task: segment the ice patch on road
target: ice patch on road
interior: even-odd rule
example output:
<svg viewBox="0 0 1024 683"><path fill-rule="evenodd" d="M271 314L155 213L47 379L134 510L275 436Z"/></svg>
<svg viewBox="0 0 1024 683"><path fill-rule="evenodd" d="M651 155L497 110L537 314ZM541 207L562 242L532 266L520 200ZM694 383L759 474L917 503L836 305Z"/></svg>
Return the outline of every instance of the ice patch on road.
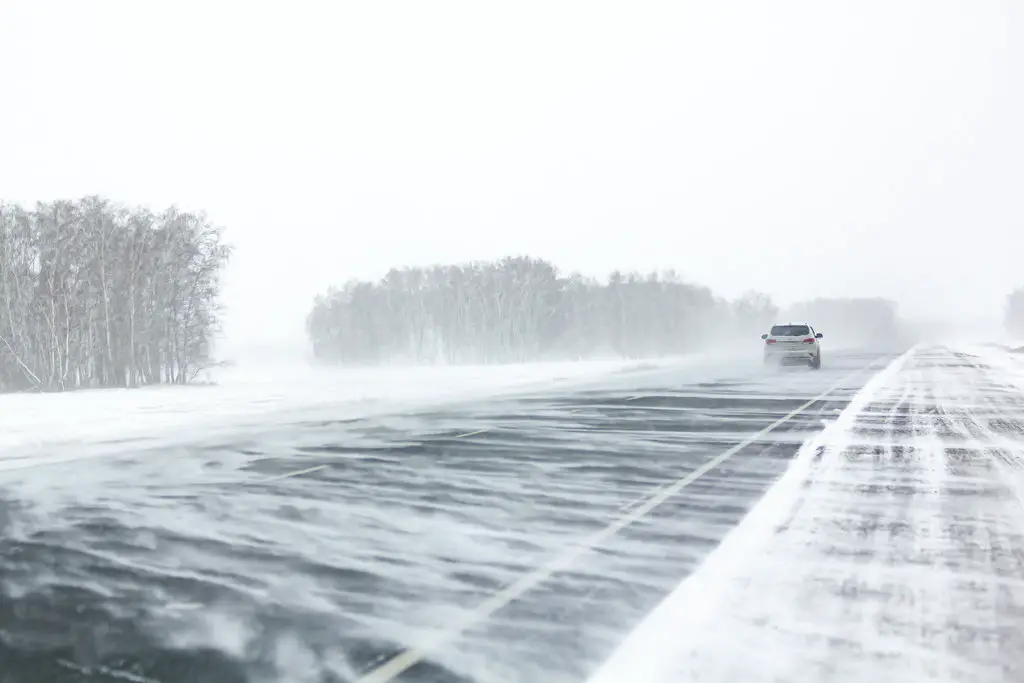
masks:
<svg viewBox="0 0 1024 683"><path fill-rule="evenodd" d="M897 359L871 380L834 422L804 445L788 471L700 567L634 630L590 679L588 683L782 681L979 681L1018 680L1022 672L1012 655L1024 626L1024 583L1021 536L1024 510L1018 498L1013 461L993 456L1023 452L1024 435L1010 428L999 433L992 425L1024 425L1024 401L1009 403L998 396L1001 375L991 376L979 362L942 350L927 353L917 348ZM960 409L960 402L988 408ZM909 445L897 445L897 436L907 437Z"/></svg>

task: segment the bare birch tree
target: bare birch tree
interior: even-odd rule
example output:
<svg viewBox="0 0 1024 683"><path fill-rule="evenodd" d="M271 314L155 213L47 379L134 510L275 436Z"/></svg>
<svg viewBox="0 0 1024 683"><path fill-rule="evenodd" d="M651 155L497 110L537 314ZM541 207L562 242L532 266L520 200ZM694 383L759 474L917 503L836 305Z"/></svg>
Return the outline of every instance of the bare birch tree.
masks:
<svg viewBox="0 0 1024 683"><path fill-rule="evenodd" d="M128 387L146 384L187 382L212 361L212 339L218 325L219 276L232 251L222 240L221 231L204 216L171 208L161 214L116 205L98 196L80 200L42 203L30 210L12 204L0 206L0 390L63 390L84 387Z"/></svg>

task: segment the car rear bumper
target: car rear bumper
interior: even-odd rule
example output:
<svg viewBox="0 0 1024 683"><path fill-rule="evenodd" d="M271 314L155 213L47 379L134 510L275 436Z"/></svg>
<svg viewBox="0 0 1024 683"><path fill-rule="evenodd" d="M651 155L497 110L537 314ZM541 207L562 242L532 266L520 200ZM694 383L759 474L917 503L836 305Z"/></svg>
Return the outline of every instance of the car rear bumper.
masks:
<svg viewBox="0 0 1024 683"><path fill-rule="evenodd" d="M800 350L774 350L770 352L766 351L763 359L767 362L790 363L806 363L815 359L817 354L817 350L798 349Z"/></svg>

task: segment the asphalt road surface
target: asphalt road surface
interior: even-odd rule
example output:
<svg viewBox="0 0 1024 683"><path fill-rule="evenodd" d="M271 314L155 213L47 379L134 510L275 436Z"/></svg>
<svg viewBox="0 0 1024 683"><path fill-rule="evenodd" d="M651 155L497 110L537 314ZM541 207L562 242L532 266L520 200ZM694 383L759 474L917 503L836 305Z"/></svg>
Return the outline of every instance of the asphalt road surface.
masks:
<svg viewBox="0 0 1024 683"><path fill-rule="evenodd" d="M648 614L707 557L787 468L800 445L846 408L852 396L894 356L837 353L828 355L823 370L741 371L713 382L691 383L669 371L624 376L602 388L510 396L423 412L339 422L304 420L205 439L194 436L156 445L110 444L84 460L2 473L0 480L0 683L196 683L585 682ZM897 404L878 425L866 420L857 428L865 434L881 429L888 444L908 421L908 404ZM993 646L996 656L1021 640L1011 634ZM1016 416L1003 414L1005 433L1016 439ZM1008 577L1020 568L1019 560L1000 560ZM1017 625L1009 600L1000 624ZM1020 546L1003 530L1008 557ZM1016 468L1010 448L1001 466Z"/></svg>

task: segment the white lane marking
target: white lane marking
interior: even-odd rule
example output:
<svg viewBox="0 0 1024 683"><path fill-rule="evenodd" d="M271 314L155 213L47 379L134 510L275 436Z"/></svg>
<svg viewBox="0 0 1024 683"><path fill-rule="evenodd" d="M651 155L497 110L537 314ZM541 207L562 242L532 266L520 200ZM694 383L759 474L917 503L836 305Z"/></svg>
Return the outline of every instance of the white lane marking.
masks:
<svg viewBox="0 0 1024 683"><path fill-rule="evenodd" d="M258 479L253 483L262 483L290 478L317 471L325 469L330 466L326 464L316 466L279 475Z"/></svg>
<svg viewBox="0 0 1024 683"><path fill-rule="evenodd" d="M383 664L357 679L355 683L388 683L450 640L455 638L556 573L570 566L576 559L636 521L747 446L796 416L814 404L825 399L847 381L881 363L883 359L876 359L844 377L824 391L742 442L732 447L673 483L657 487L644 503L630 510L605 527L490 597L450 628L428 638L423 645L405 650Z"/></svg>
<svg viewBox="0 0 1024 683"><path fill-rule="evenodd" d="M647 396L647 394L635 394L637 395L632 395L625 398L624 401L632 401ZM567 414L572 414L580 412L586 409L586 407L574 408L576 409L569 410ZM605 404L599 407L614 407L614 404Z"/></svg>
<svg viewBox="0 0 1024 683"><path fill-rule="evenodd" d="M622 505L619 509L620 512L625 512L638 505L646 499L656 494L673 483L668 481L667 483L659 485L652 490L646 491ZM774 429L778 424L767 428L751 437L745 442L739 445L740 450L751 443L769 430ZM870 368L873 363L846 377L847 378L851 377L861 371ZM822 427L828 426L829 422L821 419ZM830 393L838 387L837 383L826 393ZM797 409L802 412L806 407L806 404ZM814 398L811 402L817 402L818 398Z"/></svg>
<svg viewBox="0 0 1024 683"><path fill-rule="evenodd" d="M484 428L478 430L461 434L456 435L451 438L463 438L480 434L485 433L491 431L491 428Z"/></svg>
<svg viewBox="0 0 1024 683"><path fill-rule="evenodd" d="M668 486L671 482L656 486L653 490L649 490L644 492L635 498L624 504L619 509L620 512L625 512L638 505L646 499L656 494Z"/></svg>

